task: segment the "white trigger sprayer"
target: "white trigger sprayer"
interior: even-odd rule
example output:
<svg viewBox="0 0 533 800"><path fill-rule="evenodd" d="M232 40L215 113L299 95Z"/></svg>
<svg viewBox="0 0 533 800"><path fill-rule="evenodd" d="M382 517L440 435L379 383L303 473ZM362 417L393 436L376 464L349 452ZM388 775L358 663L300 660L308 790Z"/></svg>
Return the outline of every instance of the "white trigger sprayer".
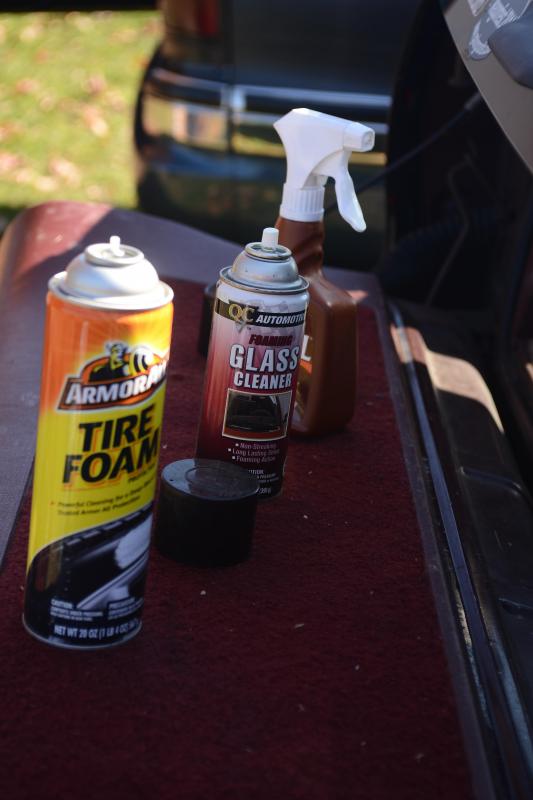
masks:
<svg viewBox="0 0 533 800"><path fill-rule="evenodd" d="M329 176L334 179L339 212L352 228L361 232L367 228L348 169L351 151L365 152L373 148L375 135L372 129L361 124L302 108L292 110L274 124L285 148L287 159L287 173L278 220L279 242L291 250L300 272L309 282L310 301L306 319L303 349L301 353L292 425L292 430L303 435L320 435L341 430L350 420L353 414L357 387L357 306L353 297L326 279L322 271L324 231L323 221L325 184Z"/></svg>
<svg viewBox="0 0 533 800"><path fill-rule="evenodd" d="M334 178L339 213L359 233L367 228L348 170L348 164L352 151L366 152L374 148L375 132L367 126L304 108L292 110L273 125L283 143L287 158L287 177L284 185L280 216L296 221L309 222L320 221L323 217L324 188L328 177Z"/></svg>

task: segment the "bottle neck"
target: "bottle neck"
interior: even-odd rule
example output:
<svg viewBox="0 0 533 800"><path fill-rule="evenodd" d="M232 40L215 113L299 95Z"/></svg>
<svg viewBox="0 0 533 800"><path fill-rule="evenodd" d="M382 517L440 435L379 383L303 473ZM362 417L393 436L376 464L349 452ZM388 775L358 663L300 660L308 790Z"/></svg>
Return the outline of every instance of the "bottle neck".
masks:
<svg viewBox="0 0 533 800"><path fill-rule="evenodd" d="M279 231L279 242L290 249L298 266L299 273L306 277L311 278L322 274L323 259L324 225L323 221L311 222L294 221L280 216L276 223L276 227Z"/></svg>
<svg viewBox="0 0 533 800"><path fill-rule="evenodd" d="M307 185L295 187L286 182L283 187L282 196L282 200L280 208L280 216L286 219L307 222L322 221L324 213L325 177L321 183L319 178L313 177L310 182L316 185Z"/></svg>

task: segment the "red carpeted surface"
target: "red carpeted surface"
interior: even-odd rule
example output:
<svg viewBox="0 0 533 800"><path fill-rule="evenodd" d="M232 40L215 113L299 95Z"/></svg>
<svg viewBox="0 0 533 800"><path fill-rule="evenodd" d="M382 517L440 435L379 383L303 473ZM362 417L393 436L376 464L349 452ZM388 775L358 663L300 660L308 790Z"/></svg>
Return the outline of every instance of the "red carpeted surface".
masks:
<svg viewBox="0 0 533 800"><path fill-rule="evenodd" d="M157 800L315 800L469 798L471 789L450 683L424 566L421 546L372 312L361 308L360 393L356 416L348 431L324 440L292 442L283 497L260 505L252 560L225 570L197 570L176 565L153 551L141 635L121 647L96 653L79 653L50 648L32 639L21 626L22 592L29 511L26 503L1 581L1 789L3 798ZM193 455L204 362L196 353L197 321L201 303L201 287L176 283L176 320L161 463Z"/></svg>

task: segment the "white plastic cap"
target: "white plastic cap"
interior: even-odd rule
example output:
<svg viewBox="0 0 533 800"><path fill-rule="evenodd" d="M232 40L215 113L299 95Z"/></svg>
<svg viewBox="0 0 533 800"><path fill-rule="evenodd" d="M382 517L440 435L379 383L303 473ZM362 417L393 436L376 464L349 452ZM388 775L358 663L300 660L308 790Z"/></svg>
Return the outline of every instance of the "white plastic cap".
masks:
<svg viewBox="0 0 533 800"><path fill-rule="evenodd" d="M301 188L291 186L286 182L283 187L282 203L280 209L280 215L287 219L306 222L315 222L323 219L324 211L324 186L305 187Z"/></svg>
<svg viewBox="0 0 533 800"><path fill-rule="evenodd" d="M116 235L111 235L109 241L109 250L114 256L119 257L123 255L123 251L121 247L121 241L120 237Z"/></svg>
<svg viewBox="0 0 533 800"><path fill-rule="evenodd" d="M366 152L370 150L374 147L375 139L375 133L371 128L356 122L351 122L345 129L343 146L353 151Z"/></svg>
<svg viewBox="0 0 533 800"><path fill-rule="evenodd" d="M264 248L269 249L275 249L278 244L279 232L277 228L271 227L267 227L263 230L261 243Z"/></svg>
<svg viewBox="0 0 533 800"><path fill-rule="evenodd" d="M308 109L301 108L293 110L273 124L285 148L287 159L287 176L280 209L281 216L287 219L306 222L319 221L323 218L324 187L328 177L334 178L339 211L341 215L357 231L365 231L366 225L348 170L348 163L352 150L364 152L373 148L375 136L374 130L361 124Z"/></svg>

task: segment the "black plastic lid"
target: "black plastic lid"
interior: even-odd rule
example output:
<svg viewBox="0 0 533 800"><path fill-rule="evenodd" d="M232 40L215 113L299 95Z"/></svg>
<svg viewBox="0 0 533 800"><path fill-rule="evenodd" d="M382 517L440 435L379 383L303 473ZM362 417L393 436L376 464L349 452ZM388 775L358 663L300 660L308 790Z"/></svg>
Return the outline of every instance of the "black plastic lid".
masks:
<svg viewBox="0 0 533 800"><path fill-rule="evenodd" d="M155 544L162 554L177 561L198 566L226 566L244 561L250 554L259 487L258 481L246 470L230 463L206 459L187 459L168 464L162 472L157 520L155 530Z"/></svg>

